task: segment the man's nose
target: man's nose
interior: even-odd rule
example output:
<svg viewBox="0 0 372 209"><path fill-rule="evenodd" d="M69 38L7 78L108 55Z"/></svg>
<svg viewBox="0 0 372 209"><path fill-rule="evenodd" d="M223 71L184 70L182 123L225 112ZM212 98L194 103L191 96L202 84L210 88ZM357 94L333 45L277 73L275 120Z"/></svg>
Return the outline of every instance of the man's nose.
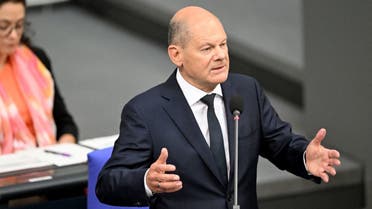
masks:
<svg viewBox="0 0 372 209"><path fill-rule="evenodd" d="M220 47L216 47L215 50L214 59L217 60L225 59L226 57L226 50L224 48Z"/></svg>

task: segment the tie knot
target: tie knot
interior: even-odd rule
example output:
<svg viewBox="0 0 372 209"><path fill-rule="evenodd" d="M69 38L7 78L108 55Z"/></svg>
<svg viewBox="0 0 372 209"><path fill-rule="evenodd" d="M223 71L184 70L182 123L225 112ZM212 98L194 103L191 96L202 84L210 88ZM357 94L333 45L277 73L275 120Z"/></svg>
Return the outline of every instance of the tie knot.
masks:
<svg viewBox="0 0 372 209"><path fill-rule="evenodd" d="M208 94L201 98L201 101L206 104L207 104L208 107L214 107L214 98L216 94L214 93L210 94Z"/></svg>

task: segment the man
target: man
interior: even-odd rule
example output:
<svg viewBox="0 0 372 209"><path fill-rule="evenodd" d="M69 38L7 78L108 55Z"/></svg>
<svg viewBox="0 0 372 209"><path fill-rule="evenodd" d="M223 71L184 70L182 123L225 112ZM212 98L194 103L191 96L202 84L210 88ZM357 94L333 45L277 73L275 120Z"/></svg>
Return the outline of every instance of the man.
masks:
<svg viewBox="0 0 372 209"><path fill-rule="evenodd" d="M96 189L97 196L103 202L108 204L133 206L138 205L148 205L152 208L190 208L194 209L203 208L223 209L232 207L233 193L234 159L233 120L228 106L233 95L240 95L244 102L244 112L240 115L239 136L239 204L242 209L257 209L256 182L257 163L259 154L267 158L277 166L304 178L329 182L328 174L336 175L334 166L340 164L338 151L324 148L320 143L325 136L325 129L321 129L310 143L304 137L292 134L290 124L281 121L256 81L251 77L229 73L229 60L226 34L220 20L208 11L199 7L189 6L178 11L170 21L168 55L177 68L167 81L137 96L124 106L119 137L115 144L112 155L100 173ZM212 104L206 104L207 94L212 95ZM220 154L214 154L217 146ZM211 119L213 113L218 121Z"/></svg>

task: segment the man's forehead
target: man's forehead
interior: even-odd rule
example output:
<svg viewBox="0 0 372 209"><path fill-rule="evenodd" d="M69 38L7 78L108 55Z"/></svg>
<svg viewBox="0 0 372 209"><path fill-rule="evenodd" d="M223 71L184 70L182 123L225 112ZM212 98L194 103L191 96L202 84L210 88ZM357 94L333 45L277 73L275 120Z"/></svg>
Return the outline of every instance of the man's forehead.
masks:
<svg viewBox="0 0 372 209"><path fill-rule="evenodd" d="M213 19L209 20L204 20L196 22L193 24L188 25L188 31L192 37L197 37L206 39L214 37L218 37L219 39L223 38L226 39L226 34L224 29L222 25L219 21L218 19Z"/></svg>

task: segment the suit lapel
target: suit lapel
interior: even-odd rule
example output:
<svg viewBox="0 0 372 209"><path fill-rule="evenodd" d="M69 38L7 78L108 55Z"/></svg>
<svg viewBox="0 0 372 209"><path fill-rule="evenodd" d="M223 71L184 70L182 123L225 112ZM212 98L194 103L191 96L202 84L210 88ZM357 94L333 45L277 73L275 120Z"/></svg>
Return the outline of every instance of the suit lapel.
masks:
<svg viewBox="0 0 372 209"><path fill-rule="evenodd" d="M169 116L174 122L186 139L196 151L207 166L216 177L222 185L222 178L208 146L202 134L194 116L192 111L187 102L176 80L175 72L170 77L165 84L165 89L163 94L163 98L168 101L164 103L163 108L167 112Z"/></svg>

